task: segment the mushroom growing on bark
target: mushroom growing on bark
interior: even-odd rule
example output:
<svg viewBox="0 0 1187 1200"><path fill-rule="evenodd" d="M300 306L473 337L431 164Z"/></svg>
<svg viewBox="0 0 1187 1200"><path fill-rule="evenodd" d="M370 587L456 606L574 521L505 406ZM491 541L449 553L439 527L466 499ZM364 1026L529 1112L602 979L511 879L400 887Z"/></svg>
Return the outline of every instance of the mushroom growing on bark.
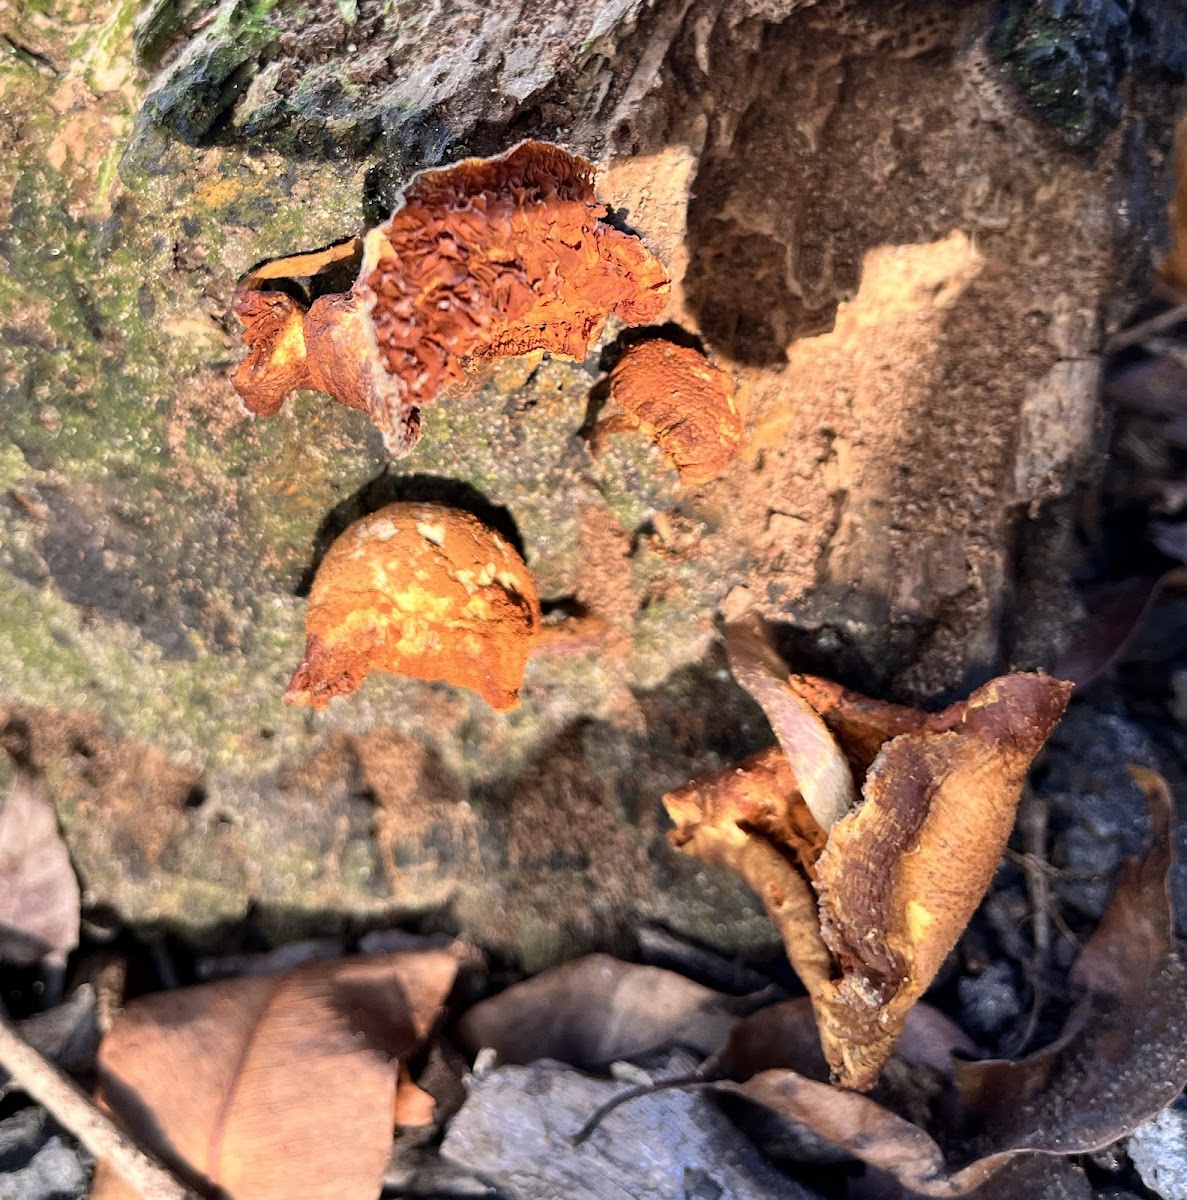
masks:
<svg viewBox="0 0 1187 1200"><path fill-rule="evenodd" d="M518 552L501 537L469 513L432 503L397 502L353 523L331 546L314 577L306 616L306 657L293 676L284 698L287 703L323 708L333 697L353 692L374 668L423 680L440 680L474 690L497 710L515 708L525 666L540 628L541 610L534 582Z"/></svg>
<svg viewBox="0 0 1187 1200"><path fill-rule="evenodd" d="M991 680L963 700L935 714L877 701L813 676L790 675L756 626L728 627L727 650L734 677L763 707L780 745L663 798L674 825L672 844L700 859L738 871L761 898L811 999L825 1056L839 1084L864 1091L872 1086L893 1048L911 1006L922 996L986 892L1011 831L1025 776L1033 760L1063 715L1073 685L1041 674L1015 673Z"/></svg>
<svg viewBox="0 0 1187 1200"><path fill-rule="evenodd" d="M233 304L250 351L232 380L249 411L274 415L291 389L310 386L326 392L346 406L368 412L393 457L408 453L419 438L420 406L431 403L445 387L465 379L464 360L496 358L539 350L582 359L612 313L630 325L653 321L666 302L670 282L663 266L638 239L605 222L607 210L594 196L592 163L549 143L526 141L496 159L470 159L414 177L390 220L341 248L266 264L241 280ZM308 278L360 251L361 264L351 289L319 296L307 309L286 292L261 288L268 280Z"/></svg>
<svg viewBox="0 0 1187 1200"><path fill-rule="evenodd" d="M654 440L680 476L681 482L690 485L705 483L719 475L739 451L743 426L734 402L733 381L727 372L717 367L695 349L657 338L633 344L625 353L609 377L610 396L622 411L601 421L591 437L591 451L597 454L606 435L637 430Z"/></svg>

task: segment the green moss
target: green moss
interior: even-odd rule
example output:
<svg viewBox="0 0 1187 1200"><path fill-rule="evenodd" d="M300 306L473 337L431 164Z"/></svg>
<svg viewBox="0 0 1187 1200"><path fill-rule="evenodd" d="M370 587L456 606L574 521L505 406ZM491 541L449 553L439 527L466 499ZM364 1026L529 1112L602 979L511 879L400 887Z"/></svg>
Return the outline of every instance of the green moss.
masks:
<svg viewBox="0 0 1187 1200"><path fill-rule="evenodd" d="M1030 106L1061 133L1069 145L1092 146L1119 122L1121 109L1120 85L1131 64L1133 36L1126 5L1113 0L1090 0L1070 6L1065 0L1012 0L1000 6L989 44Z"/></svg>
<svg viewBox="0 0 1187 1200"><path fill-rule="evenodd" d="M190 43L146 101L142 116L142 122L168 131L191 146L201 140L232 105L244 81L243 76L252 70L261 51L275 39L278 31L269 18L277 0L223 0L215 18L198 38Z"/></svg>
<svg viewBox="0 0 1187 1200"><path fill-rule="evenodd" d="M282 664L298 662L304 641L298 604L265 608L255 615L252 638L261 657L278 664L274 675L233 656L212 653L199 646L193 659L169 660L132 630L110 620L97 626L51 590L35 588L0 574L0 673L4 696L32 705L98 709L128 734L215 769L234 765L242 752L241 736L264 726L299 737L303 723L299 714L276 703L283 686Z"/></svg>
<svg viewBox="0 0 1187 1200"><path fill-rule="evenodd" d="M14 445L0 444L0 491L20 488L29 473L28 463L18 448Z"/></svg>
<svg viewBox="0 0 1187 1200"><path fill-rule="evenodd" d="M98 93L106 90L103 80L113 69L124 70L129 60L128 49L131 42L133 26L139 5L137 0L118 0L107 18L96 30L88 29L71 45L72 56L82 59L85 64L84 76Z"/></svg>

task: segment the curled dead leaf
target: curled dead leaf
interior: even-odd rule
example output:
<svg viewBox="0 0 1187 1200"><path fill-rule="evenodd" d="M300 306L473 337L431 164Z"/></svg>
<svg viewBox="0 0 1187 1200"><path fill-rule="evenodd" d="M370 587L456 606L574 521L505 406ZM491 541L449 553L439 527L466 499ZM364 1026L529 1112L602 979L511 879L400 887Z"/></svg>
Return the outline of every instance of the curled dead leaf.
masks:
<svg viewBox="0 0 1187 1200"><path fill-rule="evenodd" d="M59 831L55 811L40 777L18 770L0 812L0 960L28 965L43 959L60 966L78 942L81 893L67 849Z"/></svg>
<svg viewBox="0 0 1187 1200"><path fill-rule="evenodd" d="M284 701L321 709L334 697L353 692L375 668L419 679L444 681L474 690L498 710L516 706L524 669L541 625L540 604L532 577L513 546L468 513L436 504L397 501L354 523L334 542L316 573L306 613L306 657L294 674Z"/></svg>
<svg viewBox="0 0 1187 1200"><path fill-rule="evenodd" d="M992 680L962 702L934 715L876 702L814 677L788 676L756 629L727 637L731 668L770 718L782 746L664 798L675 827L670 837L685 853L738 871L761 897L813 1002L825 1056L840 1084L868 1090L892 1050L908 1012L929 984L981 900L1008 839L1027 769L1064 712L1073 685L1041 675L1019 674ZM863 799L851 806L839 777L844 771Z"/></svg>
<svg viewBox="0 0 1187 1200"><path fill-rule="evenodd" d="M1085 1154L1108 1146L1173 1101L1187 1082L1187 1014L1182 1003L1187 970L1174 929L1168 886L1172 862L1170 836L1171 799L1163 779L1138 767L1134 771L1146 795L1152 830L1141 855L1125 862L1101 924L1075 961L1069 981L1086 991L1055 1044L1018 1061L949 1062L962 1101L956 1122L941 1131L944 1147L930 1133L868 1098L810 1077L811 1059L801 1060L799 1069L767 1069L742 1082L718 1082L717 1089L740 1094L815 1132L914 1193L927 1196L1012 1195L1037 1198L1066 1193L1046 1189L1051 1178L1063 1179L1077 1196L1075 1168L1050 1171L1026 1162L1033 1157ZM769 1031L762 1028L762 1012L736 1028L732 1045L718 1057L721 1069L739 1073L757 1060L750 1042L760 1042L758 1057L769 1052ZM1038 1181L1016 1192L1007 1185L1025 1177ZM926 1053L932 1059L939 1044L932 1033ZM767 1021L789 1019L777 1013Z"/></svg>
<svg viewBox="0 0 1187 1200"><path fill-rule="evenodd" d="M742 423L734 402L734 390L732 378L695 349L657 338L636 343L626 351L609 377L610 396L623 411L599 423L591 443L595 449L604 436L637 429L657 443L664 455L677 470L683 483L693 485L705 483L719 475L737 454L741 443Z"/></svg>
<svg viewBox="0 0 1187 1200"><path fill-rule="evenodd" d="M319 254L298 256L256 269L239 284L234 306L250 351L232 379L247 407L261 416L276 413L290 389L303 386L323 389L344 405L369 413L393 457L409 452L419 437L420 408L464 377L463 360L489 359L541 350L581 359L612 312L631 325L651 320L662 310L670 283L662 265L638 239L611 226L593 191L593 164L546 142L526 141L495 159L472 159L415 176L390 219L364 236L358 275L349 291L321 295L307 308L285 294L260 287L270 279L313 276L359 250L357 241Z"/></svg>
<svg viewBox="0 0 1187 1200"><path fill-rule="evenodd" d="M524 1064L548 1058L587 1069L603 1068L615 1060L682 1045L706 1055L720 1048L747 1006L745 998L729 997L662 968L627 963L604 954L593 954L544 972L476 1005L461 1018L457 1033L471 1054L488 1047L496 1050L500 1064Z"/></svg>
<svg viewBox="0 0 1187 1200"><path fill-rule="evenodd" d="M378 1193L390 1151L397 1094L397 1067L426 1037L453 983L459 956L452 948L314 962L278 975L249 977L147 996L132 1002L104 1040L99 1057L99 1096L141 1143L180 1175L233 1200L372 1200ZM135 1194L112 1169L100 1163L91 1200L131 1200ZM413 1104L406 1093L407 1115L423 1116L423 1104Z"/></svg>

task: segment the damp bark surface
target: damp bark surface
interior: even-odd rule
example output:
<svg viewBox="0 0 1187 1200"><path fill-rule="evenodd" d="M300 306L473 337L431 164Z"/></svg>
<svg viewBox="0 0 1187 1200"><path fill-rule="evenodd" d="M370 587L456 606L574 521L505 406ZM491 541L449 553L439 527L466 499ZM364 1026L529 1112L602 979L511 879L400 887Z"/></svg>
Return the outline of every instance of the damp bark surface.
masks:
<svg viewBox="0 0 1187 1200"><path fill-rule="evenodd" d="M686 0L288 4L89 0L0 6L0 701L4 747L44 766L92 907L205 937L252 909L270 935L411 918L465 931L535 967L653 920L718 946L772 939L755 903L738 884L667 849L659 797L770 742L759 712L726 677L714 623L753 608L777 625L791 664L901 702L939 705L1005 669L1050 667L1072 630L1070 505L1100 453L1099 348L1142 286L1162 236L1170 129L1183 67L1173 5L1151 3L1112 37L1113 58L1094 56L1088 21L1052 52L1083 85L1053 95L1033 73L1035 27L1008 15L1025 6ZM261 260L329 245L381 222L416 171L507 149L526 137L554 141L598 164L597 198L665 264L674 284L652 335L683 339L731 375L743 431L737 456L710 482L685 486L645 432L620 433L588 453L606 380L633 337L612 320L586 361L509 357L424 412L420 443L394 464L364 415L301 392L273 419L251 419L229 383L242 351L231 302L236 282ZM308 587L331 542L353 521L394 501L455 504L507 537L531 570L548 621L568 613L595 619L528 662L518 710L503 715L452 686L379 675L317 714L282 706L285 681L302 656Z"/></svg>

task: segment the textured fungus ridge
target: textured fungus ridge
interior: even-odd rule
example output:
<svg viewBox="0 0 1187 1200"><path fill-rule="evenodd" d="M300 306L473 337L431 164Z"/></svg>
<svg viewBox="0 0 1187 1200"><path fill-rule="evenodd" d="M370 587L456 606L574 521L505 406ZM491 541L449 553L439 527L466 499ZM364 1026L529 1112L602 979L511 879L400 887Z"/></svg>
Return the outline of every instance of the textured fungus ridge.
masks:
<svg viewBox="0 0 1187 1200"><path fill-rule="evenodd" d="M434 504L402 502L391 504L350 526L331 547L315 576L306 617L307 651L285 694L285 702L323 708L333 697L350 693L376 668L423 680L441 680L473 690L498 710L515 707L526 662L540 628L540 606L533 580L515 549L469 513Z"/></svg>
<svg viewBox="0 0 1187 1200"><path fill-rule="evenodd" d="M243 279L234 302L250 352L233 379L248 408L263 416L276 412L288 392L299 385L319 388L347 406L368 412L394 457L409 452L419 436L419 410L448 385L464 379L463 361L543 351L581 359L612 312L631 325L654 320L664 305L670 281L662 265L637 239L605 223L606 208L594 199L592 163L546 143L524 142L498 159L471 159L415 177L390 220L366 234L358 279L349 292L321 296L306 311L286 294L257 290L265 278L283 278L286 262L304 265L288 272L295 278L320 262L315 254L270 264Z"/></svg>
<svg viewBox="0 0 1187 1200"><path fill-rule="evenodd" d="M743 426L734 403L732 379L696 350L661 339L639 342L627 350L610 377L610 395L624 412L600 425L596 438L634 428L652 438L679 473L682 483L693 485L705 483L719 475L739 451Z"/></svg>

